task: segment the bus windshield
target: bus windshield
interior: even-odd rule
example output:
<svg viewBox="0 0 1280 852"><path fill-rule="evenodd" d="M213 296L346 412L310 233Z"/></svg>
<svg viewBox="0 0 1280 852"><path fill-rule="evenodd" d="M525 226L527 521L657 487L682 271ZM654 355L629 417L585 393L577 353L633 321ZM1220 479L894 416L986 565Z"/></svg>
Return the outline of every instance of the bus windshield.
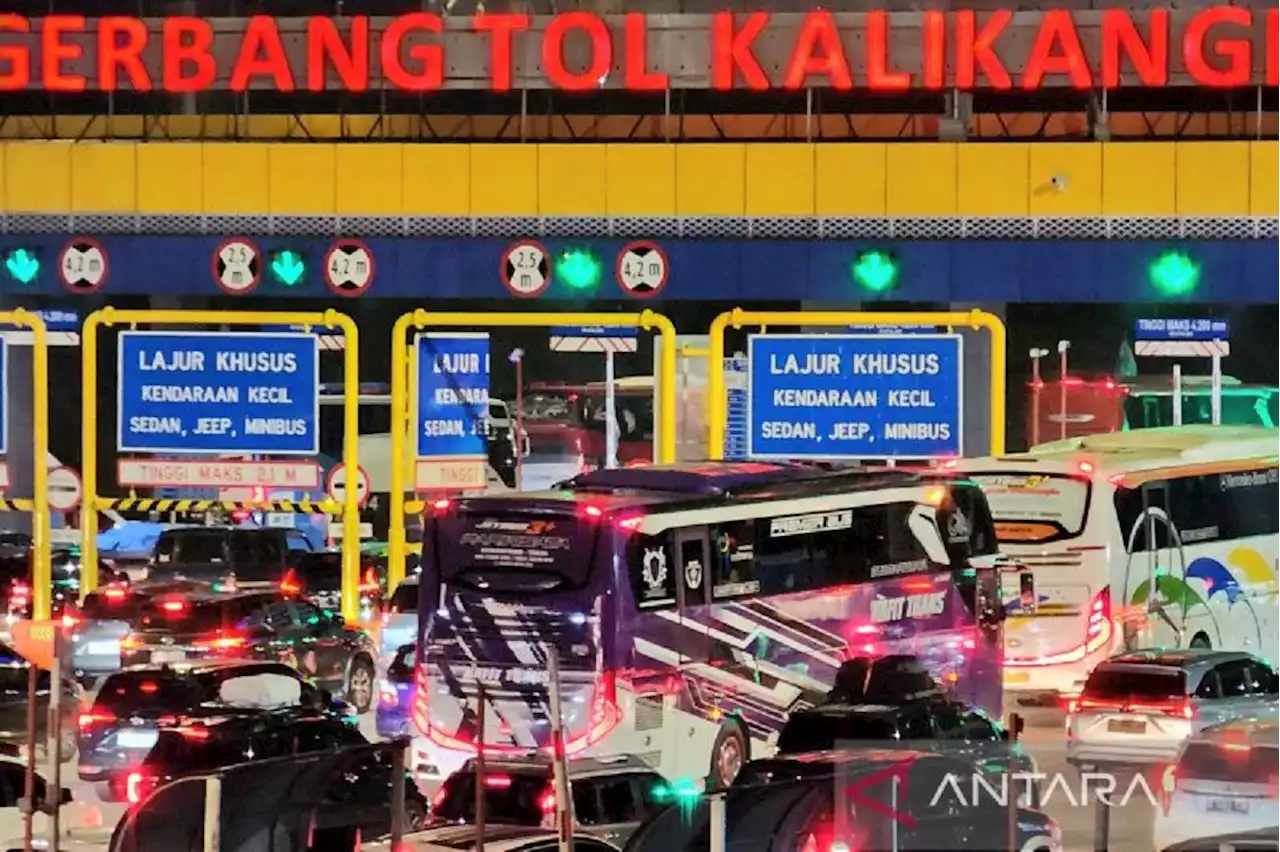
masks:
<svg viewBox="0 0 1280 852"><path fill-rule="evenodd" d="M512 593L545 592L582 586L587 580L595 530L591 523L580 523L572 516L548 517L502 513L488 514L461 513L436 519L436 564L443 582L490 593Z"/></svg>
<svg viewBox="0 0 1280 852"><path fill-rule="evenodd" d="M1090 497L1091 484L1088 479L1064 475L1019 472L1001 473L971 473L971 478L980 485L985 493L1000 541L1015 544L1042 544L1076 537L1083 531Z"/></svg>

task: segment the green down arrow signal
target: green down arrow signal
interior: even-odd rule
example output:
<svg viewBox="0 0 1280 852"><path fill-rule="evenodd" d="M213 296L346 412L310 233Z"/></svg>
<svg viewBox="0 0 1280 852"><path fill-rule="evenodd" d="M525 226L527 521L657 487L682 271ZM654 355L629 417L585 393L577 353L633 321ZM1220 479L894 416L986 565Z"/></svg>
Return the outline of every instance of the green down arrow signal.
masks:
<svg viewBox="0 0 1280 852"><path fill-rule="evenodd" d="M22 284L29 284L34 281L38 274L40 263L33 253L25 249L17 249L10 252L5 262L6 271L18 282Z"/></svg>
<svg viewBox="0 0 1280 852"><path fill-rule="evenodd" d="M871 292L883 292L892 288L896 282L899 272L899 265L895 258L885 252L877 251L869 251L859 254L851 268L853 276L859 285Z"/></svg>
<svg viewBox="0 0 1280 852"><path fill-rule="evenodd" d="M285 287L292 287L300 282L305 273L305 263L299 253L287 250L276 253L271 264L271 272Z"/></svg>

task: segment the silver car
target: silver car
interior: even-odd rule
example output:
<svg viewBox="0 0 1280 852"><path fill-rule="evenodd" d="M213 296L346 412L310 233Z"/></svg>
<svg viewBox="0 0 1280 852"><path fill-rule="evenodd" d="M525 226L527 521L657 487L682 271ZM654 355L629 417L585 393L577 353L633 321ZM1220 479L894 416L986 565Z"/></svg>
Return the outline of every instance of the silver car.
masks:
<svg viewBox="0 0 1280 852"><path fill-rule="evenodd" d="M385 672L402 646L414 643L417 639L418 617L419 576L409 576L401 581L392 594L383 614L381 628L379 632L379 672Z"/></svg>
<svg viewBox="0 0 1280 852"><path fill-rule="evenodd" d="M1235 719L1275 719L1280 698L1276 671L1269 663L1248 653L1202 649L1127 652L1100 663L1089 675L1081 695L1069 703L1066 727L1068 762L1084 769L1104 766L1166 764L1176 759L1184 742L1201 729Z"/></svg>

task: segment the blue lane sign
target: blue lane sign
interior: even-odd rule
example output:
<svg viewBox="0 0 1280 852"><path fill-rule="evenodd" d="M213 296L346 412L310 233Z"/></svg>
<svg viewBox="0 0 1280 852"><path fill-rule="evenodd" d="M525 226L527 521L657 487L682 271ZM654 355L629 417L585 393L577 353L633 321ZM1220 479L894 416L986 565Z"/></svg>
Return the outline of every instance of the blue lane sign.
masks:
<svg viewBox="0 0 1280 852"><path fill-rule="evenodd" d="M123 452L152 453L220 453L240 455L251 453L315 455L319 450L319 353L316 335L299 333L126 331L120 333L119 354L118 449Z"/></svg>
<svg viewBox="0 0 1280 852"><path fill-rule="evenodd" d="M748 456L757 459L863 459L918 458L961 455L962 397L962 340L957 334L894 337L882 335L753 335L748 342Z"/></svg>
<svg viewBox="0 0 1280 852"><path fill-rule="evenodd" d="M418 382L416 406L417 439L416 448L419 457L488 457L488 448L486 432L490 381L490 342L488 333L425 333L418 336Z"/></svg>
<svg viewBox="0 0 1280 852"><path fill-rule="evenodd" d="M1164 340L1229 341L1229 321L1222 319L1184 318L1162 319L1149 318L1135 320L1135 340Z"/></svg>
<svg viewBox="0 0 1280 852"><path fill-rule="evenodd" d="M76 312L61 310L48 310L41 309L28 311L42 318L49 332L65 332L78 331L80 327L80 317ZM16 329L19 327L11 324L0 324L0 328L5 330Z"/></svg>
<svg viewBox="0 0 1280 852"><path fill-rule="evenodd" d="M727 397L727 420L725 433L724 460L729 461L743 461L747 459L747 445L748 395L747 382L748 370L746 357L736 356L724 359L726 393Z"/></svg>

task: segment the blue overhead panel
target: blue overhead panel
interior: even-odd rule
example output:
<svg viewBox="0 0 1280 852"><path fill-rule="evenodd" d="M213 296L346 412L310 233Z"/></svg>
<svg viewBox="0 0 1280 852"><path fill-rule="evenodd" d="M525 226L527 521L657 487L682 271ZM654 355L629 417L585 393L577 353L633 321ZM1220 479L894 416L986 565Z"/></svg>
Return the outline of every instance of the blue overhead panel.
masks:
<svg viewBox="0 0 1280 852"><path fill-rule="evenodd" d="M748 453L751 458L785 460L844 460L913 459L961 455L962 397L962 341L958 335L753 335L748 342Z"/></svg>
<svg viewBox="0 0 1280 852"><path fill-rule="evenodd" d="M131 453L317 454L319 450L319 358L316 336L304 333L123 331L119 341L118 450Z"/></svg>

